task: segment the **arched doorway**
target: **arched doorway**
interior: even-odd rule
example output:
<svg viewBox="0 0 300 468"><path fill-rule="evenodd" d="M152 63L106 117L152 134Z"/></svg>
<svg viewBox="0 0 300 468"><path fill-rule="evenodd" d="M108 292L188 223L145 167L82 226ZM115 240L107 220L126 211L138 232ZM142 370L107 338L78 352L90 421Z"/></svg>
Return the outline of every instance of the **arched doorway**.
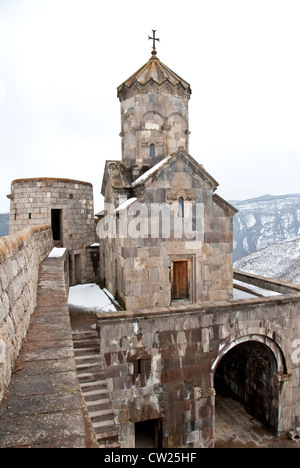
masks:
<svg viewBox="0 0 300 468"><path fill-rule="evenodd" d="M278 374L285 371L284 360L281 351L275 342L269 338L258 335L251 335L239 339L222 349L220 354L212 366L214 382L214 387L216 391L216 412L218 407L218 398L225 394L230 395L244 405L248 412L268 427L276 435L279 431L279 409L280 383L278 378Z"/></svg>

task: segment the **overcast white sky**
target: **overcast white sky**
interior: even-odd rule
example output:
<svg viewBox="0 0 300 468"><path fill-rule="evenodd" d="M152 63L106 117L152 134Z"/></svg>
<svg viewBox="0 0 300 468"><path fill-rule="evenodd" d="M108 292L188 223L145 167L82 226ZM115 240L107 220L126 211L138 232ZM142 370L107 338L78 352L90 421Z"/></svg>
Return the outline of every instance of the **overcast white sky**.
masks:
<svg viewBox="0 0 300 468"><path fill-rule="evenodd" d="M39 177L62 177L92 182L94 186L95 211L102 208L101 185L105 159L121 159L120 110L116 88L151 57L151 45L148 36L156 28L159 39L158 58L191 84L192 92L190 103L190 152L219 183L218 194L229 200L250 198L268 193L300 193L300 0L132 0L128 2L117 0L0 0L0 212L9 212L9 200L5 197L10 191L10 182L16 178Z"/></svg>

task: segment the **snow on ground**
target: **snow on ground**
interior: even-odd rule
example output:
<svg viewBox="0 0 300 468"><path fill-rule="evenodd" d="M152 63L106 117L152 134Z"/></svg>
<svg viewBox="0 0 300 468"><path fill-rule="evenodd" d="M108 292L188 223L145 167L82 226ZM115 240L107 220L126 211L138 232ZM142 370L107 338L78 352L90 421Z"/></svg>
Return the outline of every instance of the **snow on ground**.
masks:
<svg viewBox="0 0 300 468"><path fill-rule="evenodd" d="M251 299L256 298L258 297L253 294L251 294L241 290L234 288L233 291L233 300L237 300L250 298Z"/></svg>
<svg viewBox="0 0 300 468"><path fill-rule="evenodd" d="M66 251L66 248L60 248L54 247L48 256L48 257L53 258L62 258Z"/></svg>
<svg viewBox="0 0 300 468"><path fill-rule="evenodd" d="M96 284L90 283L91 284L77 285L69 288L69 297L68 302L70 310L75 310L79 312L108 312L117 310L112 303L110 299L100 287Z"/></svg>

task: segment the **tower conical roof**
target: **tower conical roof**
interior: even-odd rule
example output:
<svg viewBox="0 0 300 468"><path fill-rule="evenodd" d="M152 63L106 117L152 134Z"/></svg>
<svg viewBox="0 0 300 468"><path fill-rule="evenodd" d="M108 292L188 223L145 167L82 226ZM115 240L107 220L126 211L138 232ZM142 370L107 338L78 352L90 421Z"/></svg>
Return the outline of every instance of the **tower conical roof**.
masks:
<svg viewBox="0 0 300 468"><path fill-rule="evenodd" d="M189 84L159 60L156 55L152 55L149 61L118 87L118 96L121 101L127 98L131 94L131 90L137 86L142 87L147 86L150 82L155 83L159 87L165 85L166 83L177 89L181 88L181 94L187 93L189 96L192 92Z"/></svg>

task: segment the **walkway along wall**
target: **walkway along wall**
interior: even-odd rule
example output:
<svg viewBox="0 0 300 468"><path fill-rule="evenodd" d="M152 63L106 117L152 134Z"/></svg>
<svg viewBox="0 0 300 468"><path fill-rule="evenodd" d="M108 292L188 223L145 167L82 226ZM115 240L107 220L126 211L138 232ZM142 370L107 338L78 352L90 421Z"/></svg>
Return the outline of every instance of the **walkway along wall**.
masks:
<svg viewBox="0 0 300 468"><path fill-rule="evenodd" d="M269 423L277 434L284 433L300 425L300 390L299 386L300 372L300 351L295 353L295 344L300 343L300 288L289 288L283 285L285 295L268 298L229 301L202 306L192 304L153 310L125 311L98 315L98 328L100 336L100 349L105 359L107 381L116 412L122 447L135 447L135 423L151 419L162 420L162 443L164 447L213 447L216 390L214 384L215 373L222 359L228 352L244 343L242 353L253 350L253 354L263 366L259 373L259 379L266 379L269 391L266 404ZM268 369L267 355L273 356L271 364ZM258 380L253 385L260 386Z"/></svg>
<svg viewBox="0 0 300 468"><path fill-rule="evenodd" d="M0 401L2 400L5 391L9 383L12 370L28 328L31 316L35 308L39 265L48 255L53 247L52 231L49 226L41 226L39 227L29 227L9 236L0 238Z"/></svg>

